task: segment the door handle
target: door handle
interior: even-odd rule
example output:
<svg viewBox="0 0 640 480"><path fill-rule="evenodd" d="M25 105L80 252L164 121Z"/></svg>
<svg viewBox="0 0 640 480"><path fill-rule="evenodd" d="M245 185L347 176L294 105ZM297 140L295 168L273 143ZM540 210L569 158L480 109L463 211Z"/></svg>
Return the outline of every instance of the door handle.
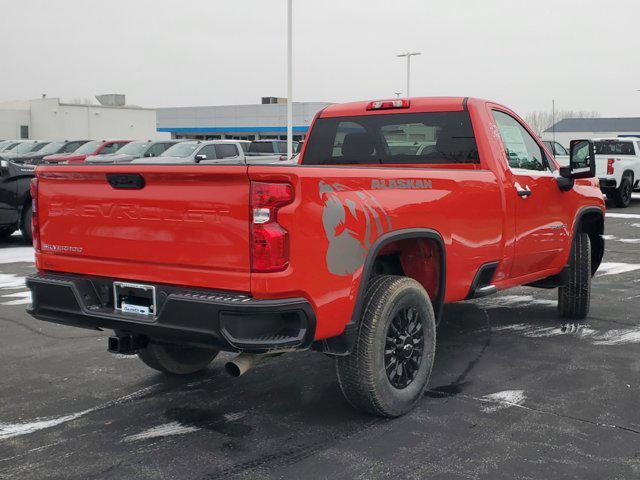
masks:
<svg viewBox="0 0 640 480"><path fill-rule="evenodd" d="M526 186L523 188L520 184L516 182L514 186L515 186L517 193L519 196L524 198L528 197L532 195L532 191L530 190L528 186Z"/></svg>

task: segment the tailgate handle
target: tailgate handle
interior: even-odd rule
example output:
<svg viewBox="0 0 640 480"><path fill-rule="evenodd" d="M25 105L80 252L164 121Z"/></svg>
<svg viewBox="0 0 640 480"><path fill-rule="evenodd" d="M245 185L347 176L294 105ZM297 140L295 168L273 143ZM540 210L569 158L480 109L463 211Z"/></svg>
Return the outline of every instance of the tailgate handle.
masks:
<svg viewBox="0 0 640 480"><path fill-rule="evenodd" d="M139 174L135 173L130 174L116 173L106 173L107 180L112 187L118 189L142 189L145 185L145 181L143 176Z"/></svg>

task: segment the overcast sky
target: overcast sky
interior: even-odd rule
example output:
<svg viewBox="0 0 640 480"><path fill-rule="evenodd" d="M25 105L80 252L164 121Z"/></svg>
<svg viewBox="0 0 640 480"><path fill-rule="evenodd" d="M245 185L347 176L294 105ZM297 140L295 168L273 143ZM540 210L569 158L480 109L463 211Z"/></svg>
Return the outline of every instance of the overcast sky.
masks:
<svg viewBox="0 0 640 480"><path fill-rule="evenodd" d="M636 0L416 0L294 0L294 101L344 101L393 97L394 91L405 91L405 63L394 55L406 50L423 52L412 60L412 96L448 95L477 96L501 102L521 113L549 108L554 97L557 109L596 110L603 115L640 116L640 1ZM0 19L0 101L38 98L41 93L69 100L104 93L125 93L129 103L150 107L258 103L261 96L285 96L285 0L2 0Z"/></svg>

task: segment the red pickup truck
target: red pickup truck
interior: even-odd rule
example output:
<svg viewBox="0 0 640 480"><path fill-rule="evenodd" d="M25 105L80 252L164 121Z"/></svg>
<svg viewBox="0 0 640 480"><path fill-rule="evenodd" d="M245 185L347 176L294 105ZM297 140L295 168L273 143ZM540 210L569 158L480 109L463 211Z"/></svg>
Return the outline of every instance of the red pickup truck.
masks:
<svg viewBox="0 0 640 480"><path fill-rule="evenodd" d="M108 350L137 355L152 368L174 374L187 374L206 368L220 350L240 353L226 368L238 376L264 356L310 348L336 357L339 383L348 401L356 407L382 416L398 416L413 408L427 387L434 358L437 322L442 318L443 304L484 296L519 285L558 289L560 316L580 319L588 314L591 279L603 257L604 202L596 179L593 144L587 140L572 142L570 165L560 168L545 147L518 116L502 105L473 98L413 98L332 105L317 114L297 165L129 165L39 166L32 185L34 245L38 272L27 279L34 298L28 312L40 320L83 327L114 330Z"/></svg>
<svg viewBox="0 0 640 480"><path fill-rule="evenodd" d="M60 154L50 155L43 158L44 163L49 164L83 164L88 156L110 154L116 152L125 145L131 142L131 140L98 140L88 142L73 152Z"/></svg>

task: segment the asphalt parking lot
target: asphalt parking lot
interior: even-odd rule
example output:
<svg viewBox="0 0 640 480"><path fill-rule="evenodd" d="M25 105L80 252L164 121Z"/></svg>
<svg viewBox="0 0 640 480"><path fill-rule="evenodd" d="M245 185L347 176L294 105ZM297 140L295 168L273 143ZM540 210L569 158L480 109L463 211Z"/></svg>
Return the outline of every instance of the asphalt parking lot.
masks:
<svg viewBox="0 0 640 480"><path fill-rule="evenodd" d="M145 367L136 357L110 355L106 350L108 332L87 331L38 322L24 312L29 300L22 278L33 270L32 253L16 235L0 251L0 478L145 479L283 478L540 479L640 479L640 218L640 194L629 209L609 209L606 224L606 256L594 282L590 316L583 323L563 324L556 315L556 291L517 288L486 299L447 306L438 334L438 349L430 390L418 408L403 418L388 420L361 415L350 408L339 391L332 359L316 353L293 354L267 360L239 379L229 378L221 368L228 355L221 355L206 373L186 379L167 378Z"/></svg>

